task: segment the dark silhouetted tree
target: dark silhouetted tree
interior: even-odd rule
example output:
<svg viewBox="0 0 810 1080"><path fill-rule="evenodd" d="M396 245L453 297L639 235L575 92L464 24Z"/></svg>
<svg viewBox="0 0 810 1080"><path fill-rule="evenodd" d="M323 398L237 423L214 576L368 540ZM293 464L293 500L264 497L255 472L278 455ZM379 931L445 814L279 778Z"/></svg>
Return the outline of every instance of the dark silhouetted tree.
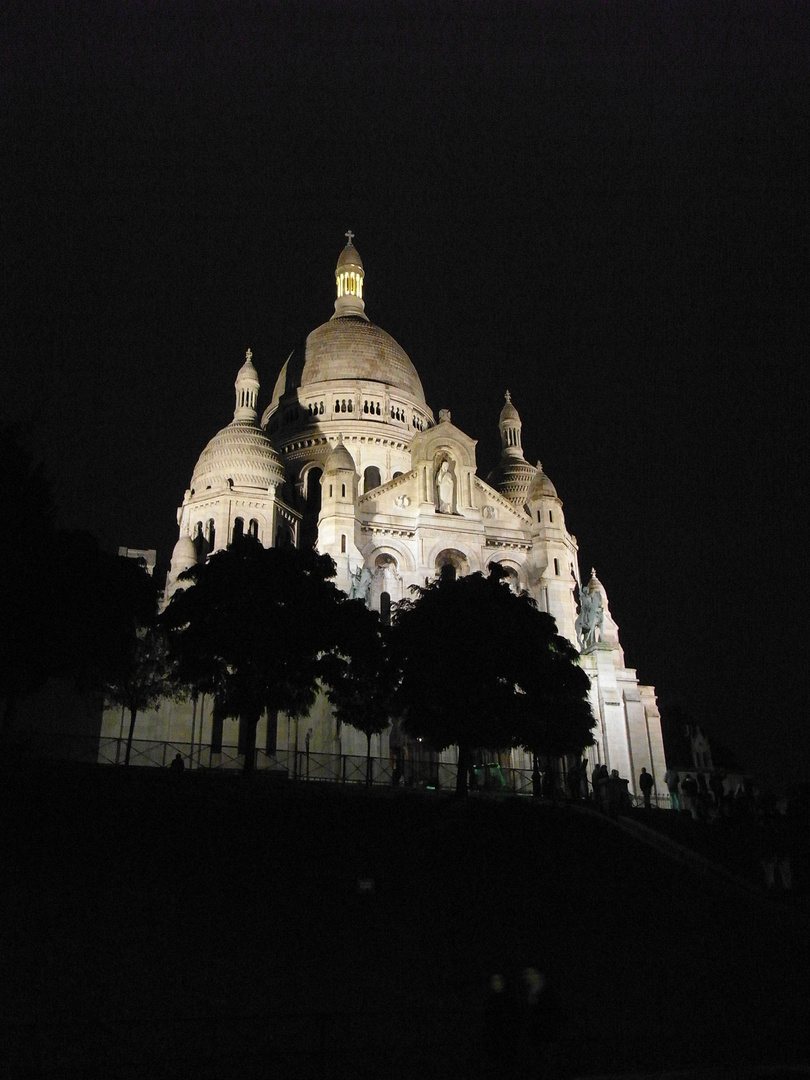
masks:
<svg viewBox="0 0 810 1080"><path fill-rule="evenodd" d="M129 766L137 715L146 709L156 705L163 699L176 693L172 679L171 663L168 656L164 634L161 628L152 625L145 627L137 627L125 650L121 653L116 669L109 671L104 683L105 694L108 701L125 709L129 714L130 721L128 731L124 764Z"/></svg>
<svg viewBox="0 0 810 1080"><path fill-rule="evenodd" d="M237 718L242 726L241 745L245 755L245 771L254 767L256 726L263 712L283 712L292 717L305 715L314 704L326 656L336 648L340 638L339 608L341 596L331 580L336 570L330 557L291 547L265 549L258 541L247 535L186 573L191 586L175 594L162 619L169 631L171 655L177 660L177 683L213 695L215 716Z"/></svg>
<svg viewBox="0 0 810 1080"><path fill-rule="evenodd" d="M335 652L327 662L323 677L327 693L334 707L337 721L350 725L365 734L367 741L366 786L371 786L372 779L371 739L389 726L393 712L393 695L398 675L385 639L389 628L382 625L377 613L366 609L363 600L345 600L341 609L341 643L339 652Z"/></svg>
<svg viewBox="0 0 810 1080"><path fill-rule="evenodd" d="M557 633L554 618L540 611L528 593L513 593L499 567L493 567L488 576L476 573L458 579L446 572L425 588L416 588L414 598L402 602L396 607L394 644L401 675L396 701L404 713L406 729L414 736L425 738L439 751L453 744L458 747L457 794L465 794L473 748L555 747L560 753L589 744L593 719L587 705L588 679L575 664L576 651Z"/></svg>

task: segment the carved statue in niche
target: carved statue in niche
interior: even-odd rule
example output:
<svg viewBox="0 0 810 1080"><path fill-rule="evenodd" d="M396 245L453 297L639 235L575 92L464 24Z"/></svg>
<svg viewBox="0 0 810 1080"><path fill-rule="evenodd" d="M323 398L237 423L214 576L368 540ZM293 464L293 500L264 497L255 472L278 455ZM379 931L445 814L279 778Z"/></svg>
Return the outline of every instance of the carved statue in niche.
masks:
<svg viewBox="0 0 810 1080"><path fill-rule="evenodd" d="M590 648L602 640L602 632L604 620L604 612L602 596L597 588L591 593L586 585L585 587L580 587L580 611L575 622L575 629L578 641L581 649Z"/></svg>
<svg viewBox="0 0 810 1080"><path fill-rule="evenodd" d="M441 463L436 473L435 480L435 503L437 512L447 514L455 513L455 479L449 462L445 459Z"/></svg>
<svg viewBox="0 0 810 1080"><path fill-rule="evenodd" d="M368 606L370 597L370 589L373 576L371 571L366 567L359 564L355 571L351 571L351 567L349 567L351 581L349 595L349 599L363 599L367 607Z"/></svg>

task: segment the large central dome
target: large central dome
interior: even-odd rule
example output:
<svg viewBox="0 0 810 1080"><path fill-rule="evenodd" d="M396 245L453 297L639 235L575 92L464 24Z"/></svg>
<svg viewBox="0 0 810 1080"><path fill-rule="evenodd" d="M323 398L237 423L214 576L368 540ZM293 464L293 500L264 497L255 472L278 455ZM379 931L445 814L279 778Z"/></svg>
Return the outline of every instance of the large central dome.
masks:
<svg viewBox="0 0 810 1080"><path fill-rule="evenodd" d="M268 426L276 413L296 404L308 416L318 415L327 423L336 403L330 400L338 394L344 408L347 395L352 394L353 408L362 413L366 393L376 394L387 399L386 413L399 419L407 413L415 419L413 426L419 429L432 422L432 415L426 404L422 384L414 366L405 351L391 336L368 320L363 297L365 275L362 262L349 233L349 241L339 256L335 272L337 294L334 316L311 332L304 345L293 350L282 368L275 385L271 401L262 418L262 426Z"/></svg>
<svg viewBox="0 0 810 1080"><path fill-rule="evenodd" d="M316 393L328 390L327 385L347 380L382 383L388 388L404 393L412 403L426 407L423 387L413 364L399 344L382 329L357 317L348 316L332 319L311 332L303 349L294 350L283 367L276 383L268 415L273 411L283 396L297 389L309 389Z"/></svg>

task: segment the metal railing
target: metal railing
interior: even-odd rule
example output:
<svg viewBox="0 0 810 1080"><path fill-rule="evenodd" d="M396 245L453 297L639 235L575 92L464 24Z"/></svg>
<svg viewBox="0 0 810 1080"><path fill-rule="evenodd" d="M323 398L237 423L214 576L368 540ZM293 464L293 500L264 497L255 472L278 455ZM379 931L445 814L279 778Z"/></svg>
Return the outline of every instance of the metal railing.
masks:
<svg viewBox="0 0 810 1080"><path fill-rule="evenodd" d="M255 771L297 781L365 785L369 766L366 756L291 749L272 752L256 749ZM225 744L215 753L210 745L180 741L134 739L131 746L130 767L167 768L179 753L186 769L222 772L243 770L244 758L236 745ZM74 762L123 765L126 755L126 738L36 733L18 741L18 748L35 756ZM398 783L404 787L449 791L455 789L457 768L452 762L402 757ZM475 790L496 794L533 795L531 770L510 768L492 762L475 768ZM394 785L394 765L389 757L372 756L370 763L371 785L377 787ZM671 806L668 794L652 794L652 805L667 810ZM561 784L554 795L560 802L571 801ZM643 807L643 796L630 794L631 806Z"/></svg>

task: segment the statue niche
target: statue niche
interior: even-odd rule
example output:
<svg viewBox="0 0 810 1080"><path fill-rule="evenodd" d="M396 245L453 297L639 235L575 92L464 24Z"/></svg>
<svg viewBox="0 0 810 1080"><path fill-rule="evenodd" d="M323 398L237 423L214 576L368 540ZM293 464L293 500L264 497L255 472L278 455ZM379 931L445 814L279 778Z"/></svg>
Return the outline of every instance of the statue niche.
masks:
<svg viewBox="0 0 810 1080"><path fill-rule="evenodd" d="M586 586L580 588L580 611L575 622L575 630L581 651L591 648L603 640L604 608L601 594L597 588L593 592Z"/></svg>
<svg viewBox="0 0 810 1080"><path fill-rule="evenodd" d="M434 480L435 506L437 513L452 514L456 513L456 480L451 462L446 458L441 460L436 471Z"/></svg>
<svg viewBox="0 0 810 1080"><path fill-rule="evenodd" d="M367 607L369 606L371 585L373 577L371 570L360 563L354 572L349 564L350 584L349 599L362 599Z"/></svg>

